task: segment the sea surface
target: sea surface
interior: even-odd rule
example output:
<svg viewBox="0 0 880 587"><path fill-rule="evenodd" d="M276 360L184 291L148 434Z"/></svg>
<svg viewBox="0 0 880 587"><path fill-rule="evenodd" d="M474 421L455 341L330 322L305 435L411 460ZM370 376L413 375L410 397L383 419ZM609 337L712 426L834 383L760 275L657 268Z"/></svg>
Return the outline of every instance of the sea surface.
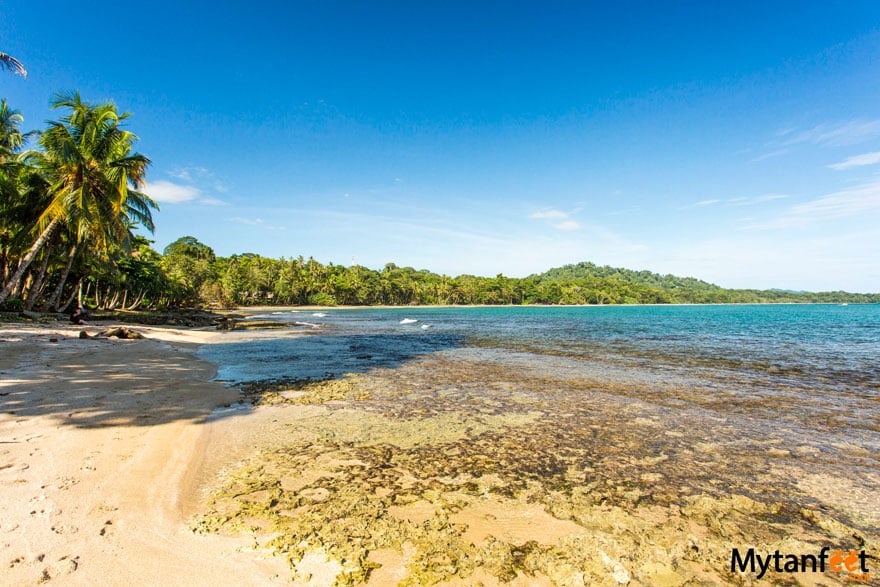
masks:
<svg viewBox="0 0 880 587"><path fill-rule="evenodd" d="M218 378L235 382L277 377L314 378L382 367L392 367L421 355L444 352L501 361L513 354L538 366L554 370L560 365L547 357L568 357L570 368L581 368L588 373L615 367L644 370L652 378L678 375L686 377L717 376L735 381L761 380L764 387L775 384L802 386L805 394L829 393L845 404L851 395L877 396L880 379L880 305L697 305L689 306L502 307L358 309L311 311L292 310L251 313L250 321L289 322L310 336L213 345L204 349L203 356L221 365Z"/></svg>
<svg viewBox="0 0 880 587"><path fill-rule="evenodd" d="M696 305L692 306L511 307L288 310L249 312L248 320L291 323L258 339L231 332L221 343L204 346L200 355L218 365L218 379L233 384L261 381L343 380L356 389L346 401L326 404L329 413L284 429L311 440L272 454L332 454L364 463L375 453L426 484L406 499L428 500L443 516L454 514L455 479L497 479L510 499L526 497L557 517L585 524L609 511L666 512L667 555L647 555L636 538L624 556L649 566L663 559L664 569L695 578L675 561L687 559L727 580L724 560L739 543L772 545L783 539L803 544L875 544L880 536L880 312L879 305ZM363 484L387 478L387 464L377 463L372 472L351 474ZM692 523L706 524L704 550L691 548L695 535L681 529ZM285 461L277 466L280 477L301 475L298 464ZM611 532L609 540L625 541L622 534Z"/></svg>

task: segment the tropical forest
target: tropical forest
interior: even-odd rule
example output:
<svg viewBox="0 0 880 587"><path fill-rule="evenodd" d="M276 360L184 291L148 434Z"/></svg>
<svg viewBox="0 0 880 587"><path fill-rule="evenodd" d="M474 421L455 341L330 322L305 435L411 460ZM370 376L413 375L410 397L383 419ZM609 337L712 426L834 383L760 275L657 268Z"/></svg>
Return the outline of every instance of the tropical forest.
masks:
<svg viewBox="0 0 880 587"><path fill-rule="evenodd" d="M727 289L693 278L578 263L521 278L462 275L452 277L389 263L380 268L334 265L295 254L277 259L246 253L223 257L193 236L183 236L158 252L147 237L155 228L152 214L159 206L142 190L151 160L134 150L138 137L127 128L131 114L119 111L113 102L93 103L83 100L77 91L55 95L50 102L58 117L42 129L24 131L24 117L3 99L0 105L0 306L8 311L64 312L81 303L91 309L125 310L262 305L322 305L609 304L732 303L879 303L880 294Z"/></svg>

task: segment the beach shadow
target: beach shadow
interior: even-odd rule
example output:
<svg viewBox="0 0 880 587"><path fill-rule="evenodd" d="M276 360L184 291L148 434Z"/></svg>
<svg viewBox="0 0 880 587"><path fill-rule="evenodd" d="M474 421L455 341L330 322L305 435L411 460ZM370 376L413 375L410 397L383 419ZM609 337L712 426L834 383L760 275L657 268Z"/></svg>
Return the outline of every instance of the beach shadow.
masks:
<svg viewBox="0 0 880 587"><path fill-rule="evenodd" d="M215 410L221 406L238 402L239 392L210 381L214 371L211 365L194 359L193 354L180 344L173 347L159 341L85 340L63 337L55 344L26 342L18 357L18 366L13 369L4 368L0 374L0 417L9 422L36 416L51 416L61 425L88 428L123 426L154 426L176 421L203 423L210 419L244 414L250 406L243 406L241 410Z"/></svg>

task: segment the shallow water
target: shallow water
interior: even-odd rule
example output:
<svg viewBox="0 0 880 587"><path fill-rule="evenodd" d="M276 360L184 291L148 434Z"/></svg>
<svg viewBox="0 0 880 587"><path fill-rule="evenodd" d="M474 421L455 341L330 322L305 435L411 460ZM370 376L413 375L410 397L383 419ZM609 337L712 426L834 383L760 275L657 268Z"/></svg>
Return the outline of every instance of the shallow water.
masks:
<svg viewBox="0 0 880 587"><path fill-rule="evenodd" d="M880 520L880 371L880 306L715 306L567 308L460 308L367 310L267 313L252 319L311 323L301 336L237 343L233 332L228 343L204 347L202 355L220 366L218 378L229 381L346 378L342 391L284 391L284 383L269 387L281 403L324 403L327 413L286 423L250 465L280 484L303 473L303 459L330 458L360 465L332 466L332 478L362 485L367 493L356 498L373 504L359 533L396 536L356 551L362 555L414 541L417 550L446 536L458 563L440 569L409 560L409 576L464 580L477 569L489 569L495 578L519 574L561 584L576 576L614 584L615 564L623 565L632 581L652 584L661 575L676 585L678 580L734 581L723 559L736 544L795 544L876 545ZM619 546L615 559L609 545L571 546L570 538L528 550L534 563L498 567L496 555L513 561L517 545L508 540L504 555L465 540L480 523L448 524L457 511L482 511L486 491L507 502L500 508L527 512L529 502L556 517L588 528L619 516L606 538ZM330 484L319 474L310 485L272 498L277 505L291 498L301 507L312 491L324 496L310 507L312 527L352 506L346 487ZM390 515L396 505L420 503L435 533L421 534ZM298 540L316 529L288 524L275 505L260 514ZM663 553L645 554L643 539L623 538L637 527L665 543ZM594 569L575 552L582 547L613 560ZM321 546L352 557L352 540L327 540ZM638 520L657 512L663 520L647 528ZM285 542L294 569L303 553ZM366 563L345 576L366 581ZM701 548L683 555L696 539Z"/></svg>

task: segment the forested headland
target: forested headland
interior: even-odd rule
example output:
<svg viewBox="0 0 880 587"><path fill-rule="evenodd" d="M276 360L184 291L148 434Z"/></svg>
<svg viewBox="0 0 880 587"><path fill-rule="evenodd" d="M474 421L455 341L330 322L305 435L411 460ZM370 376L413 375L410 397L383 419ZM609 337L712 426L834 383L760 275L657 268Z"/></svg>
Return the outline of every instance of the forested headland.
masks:
<svg viewBox="0 0 880 587"><path fill-rule="evenodd" d="M208 244L186 235L158 252L140 232L154 230L152 211L159 207L142 190L150 160L133 149L138 137L124 128L130 114L118 112L113 102L91 104L74 92L56 95L51 103L61 116L41 131L22 132L23 117L2 99L0 111L0 309L64 311L80 300L90 308L131 310L214 306L272 305L595 304L736 303L880 303L880 294L857 294L837 291L817 293L776 290L727 289L690 277L681 277L595 265L586 261L522 278L462 275L453 277L388 263L382 269L326 264L302 256L275 259L249 253L219 258Z"/></svg>

